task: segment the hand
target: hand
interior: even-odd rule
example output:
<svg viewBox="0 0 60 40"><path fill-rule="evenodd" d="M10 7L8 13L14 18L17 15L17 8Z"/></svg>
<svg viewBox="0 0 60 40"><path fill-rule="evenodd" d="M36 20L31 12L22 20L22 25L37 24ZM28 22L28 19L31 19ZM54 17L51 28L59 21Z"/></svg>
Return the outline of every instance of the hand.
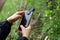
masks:
<svg viewBox="0 0 60 40"><path fill-rule="evenodd" d="M29 25L26 29L23 25L19 26L21 27L22 31L18 30L21 35L21 32L23 37L27 37L27 39L31 30L31 26Z"/></svg>
<svg viewBox="0 0 60 40"><path fill-rule="evenodd" d="M20 11L18 12L17 12L11 16L7 19L8 21L8 22L12 23L19 19L20 17L21 19L24 13L24 11Z"/></svg>

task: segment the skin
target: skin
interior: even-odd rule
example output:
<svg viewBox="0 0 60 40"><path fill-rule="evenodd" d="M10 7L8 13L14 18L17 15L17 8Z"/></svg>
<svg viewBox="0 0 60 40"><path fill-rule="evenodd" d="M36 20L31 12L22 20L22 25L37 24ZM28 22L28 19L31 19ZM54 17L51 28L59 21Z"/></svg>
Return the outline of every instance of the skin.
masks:
<svg viewBox="0 0 60 40"><path fill-rule="evenodd" d="M18 12L17 12L11 16L7 19L10 23L12 23L21 18L22 18L22 17L24 13L24 11L20 11Z"/></svg>
<svg viewBox="0 0 60 40"><path fill-rule="evenodd" d="M24 13L24 11L20 11L18 12L17 12L8 18L7 19L8 22L12 23L21 18L22 18L22 17ZM23 25L20 25L20 26L22 30L23 31L19 31L20 35L22 32L22 36L27 37L28 38L30 30L31 30L31 26L30 25L26 28L25 29ZM2 3L0 2L1 3L0 8L0 12L3 6L4 2Z"/></svg>
<svg viewBox="0 0 60 40"><path fill-rule="evenodd" d="M31 30L31 26L30 25L26 28L22 25L19 26L21 27L22 31L19 31L22 35L23 36L27 38L28 38L29 34Z"/></svg>
<svg viewBox="0 0 60 40"><path fill-rule="evenodd" d="M24 11L20 11L18 12L17 12L8 18L7 19L8 22L12 23L21 18L22 18L23 14L24 16ZM20 25L20 26L22 30L21 32L19 29L19 34L22 34L22 36L28 38L29 34L31 30L31 26L30 25L26 28L22 25Z"/></svg>

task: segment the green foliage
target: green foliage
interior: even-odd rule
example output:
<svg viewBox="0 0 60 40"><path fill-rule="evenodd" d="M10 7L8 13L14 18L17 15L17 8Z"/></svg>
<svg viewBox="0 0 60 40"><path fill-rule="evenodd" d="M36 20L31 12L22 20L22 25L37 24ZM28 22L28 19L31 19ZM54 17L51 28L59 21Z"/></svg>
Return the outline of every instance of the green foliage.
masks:
<svg viewBox="0 0 60 40"><path fill-rule="evenodd" d="M32 30L29 37L29 40L38 40L45 39L41 36L44 34L46 34L45 38L47 35L48 37L48 39L51 40L60 40L60 0L51 0L53 1L47 0L24 0L25 3L28 3L26 9L28 9L28 10L33 6L34 6L36 10L35 11L33 14L32 18L35 19L37 19L38 14L40 13L40 17L39 18L34 26L33 28L32 26ZM18 0L7 0L0 15L0 20L3 20L7 18L15 12L17 11L20 4L20 1ZM15 24L12 26L11 32L7 38L7 40L17 40L18 36L16 32L16 28L19 28L15 26L17 26L17 23L13 23ZM41 39L41 37L42 37L42 38Z"/></svg>

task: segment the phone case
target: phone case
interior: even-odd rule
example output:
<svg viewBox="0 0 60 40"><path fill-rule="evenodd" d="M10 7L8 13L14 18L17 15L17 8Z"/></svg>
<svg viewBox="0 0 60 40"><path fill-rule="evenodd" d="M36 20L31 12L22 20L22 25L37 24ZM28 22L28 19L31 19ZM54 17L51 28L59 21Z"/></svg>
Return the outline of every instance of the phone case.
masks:
<svg viewBox="0 0 60 40"><path fill-rule="evenodd" d="M33 8L29 11L25 11L25 14L24 14L21 22L20 25L23 25L25 28L28 27L29 24L31 19L32 14L35 9ZM20 30L21 30L20 26L19 29Z"/></svg>

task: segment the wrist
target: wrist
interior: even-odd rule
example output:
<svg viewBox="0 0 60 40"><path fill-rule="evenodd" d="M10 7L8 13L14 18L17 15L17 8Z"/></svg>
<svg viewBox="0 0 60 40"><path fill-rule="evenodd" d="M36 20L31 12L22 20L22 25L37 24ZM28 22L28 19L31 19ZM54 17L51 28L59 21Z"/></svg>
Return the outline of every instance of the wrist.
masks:
<svg viewBox="0 0 60 40"><path fill-rule="evenodd" d="M28 38L28 35L24 35L22 36Z"/></svg>
<svg viewBox="0 0 60 40"><path fill-rule="evenodd" d="M9 23L13 23L11 19L10 21L9 17L7 20Z"/></svg>

